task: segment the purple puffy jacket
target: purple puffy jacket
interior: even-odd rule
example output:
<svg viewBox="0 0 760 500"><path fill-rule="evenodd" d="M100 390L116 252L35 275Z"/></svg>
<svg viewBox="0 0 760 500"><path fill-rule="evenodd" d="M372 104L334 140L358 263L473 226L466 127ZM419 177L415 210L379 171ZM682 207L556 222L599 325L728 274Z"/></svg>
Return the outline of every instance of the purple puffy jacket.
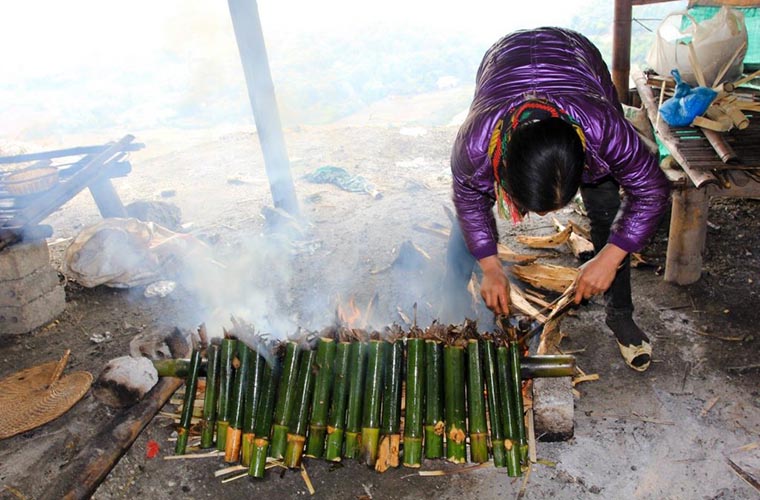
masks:
<svg viewBox="0 0 760 500"><path fill-rule="evenodd" d="M456 137L452 153L453 198L467 246L475 258L480 259L497 253L497 234L493 208L495 198L493 169L488 154L489 141L496 123L508 109L530 98L540 98L553 103L579 122L586 136L586 167L583 173L583 183L593 183L611 175L621 186L625 194L622 212L613 224L608 242L628 252L639 251L655 230L661 216L666 209L669 197L669 184L656 159L641 141L634 128L625 118L608 70L598 50L587 38L573 31L557 28L540 28L533 30L517 31L502 38L487 51L477 73L475 93L469 112Z"/></svg>

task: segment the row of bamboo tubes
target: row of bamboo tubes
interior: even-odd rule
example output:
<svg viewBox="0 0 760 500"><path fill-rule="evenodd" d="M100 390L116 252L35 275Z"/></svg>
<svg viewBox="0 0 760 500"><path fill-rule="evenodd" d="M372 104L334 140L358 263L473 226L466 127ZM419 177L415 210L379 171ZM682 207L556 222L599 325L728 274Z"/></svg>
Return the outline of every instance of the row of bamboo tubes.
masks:
<svg viewBox="0 0 760 500"><path fill-rule="evenodd" d="M479 335L475 323L446 327L436 323L424 331L416 327L405 333L395 326L383 335L347 328L330 328L309 339L274 342L252 334L253 328L235 322L235 330L204 348L194 349L190 358L175 454L186 453L192 415L203 360L206 371L200 427L200 448L224 451L226 463L240 462L252 477L263 478L267 457L282 461L286 467L299 468L303 456L335 461L357 459L380 472L400 465L418 469L424 459L445 459L456 464L466 463L469 440L469 462L483 463L493 459L495 467L506 467L509 476L520 476L528 458L523 401L523 378L542 376L573 376L575 368L573 356L523 356L516 327L502 332Z"/></svg>

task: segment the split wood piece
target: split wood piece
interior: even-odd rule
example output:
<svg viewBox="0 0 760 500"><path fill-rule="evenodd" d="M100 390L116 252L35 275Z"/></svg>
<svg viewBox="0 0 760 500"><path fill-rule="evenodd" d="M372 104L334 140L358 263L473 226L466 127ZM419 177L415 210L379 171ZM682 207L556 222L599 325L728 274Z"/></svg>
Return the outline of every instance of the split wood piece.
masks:
<svg viewBox="0 0 760 500"><path fill-rule="evenodd" d="M703 133L723 163L738 162L738 157L734 151L723 139L720 133L706 128Z"/></svg>
<svg viewBox="0 0 760 500"><path fill-rule="evenodd" d="M575 257L582 261L590 260L594 255L594 250L593 243L583 236L576 232L576 226L571 221L564 227L556 218L553 218L553 223L556 229L561 233L570 229L569 235L566 242Z"/></svg>
<svg viewBox="0 0 760 500"><path fill-rule="evenodd" d="M574 282L578 274L578 269L567 267L548 264L540 264L534 263L526 265L516 265L511 268L513 274L521 280L537 288L562 293Z"/></svg>
<svg viewBox="0 0 760 500"><path fill-rule="evenodd" d="M728 122L721 120L717 120L709 118L702 116L697 116L692 120L691 126L701 127L704 130L719 132L725 132L730 130L733 126L733 122L729 119ZM724 116L728 116L724 114Z"/></svg>
<svg viewBox="0 0 760 500"><path fill-rule="evenodd" d="M517 241L532 248L556 248L566 243L570 236L572 230L569 226L563 228L560 232L542 236L535 236L519 235L516 237Z"/></svg>
<svg viewBox="0 0 760 500"><path fill-rule="evenodd" d="M43 500L65 499L70 500L90 498L100 484L131 446L137 437L183 382L181 378L167 377L161 379L147 396L135 405L120 412L94 436L87 442L82 450L61 469L60 473L50 479L48 486L39 498Z"/></svg>

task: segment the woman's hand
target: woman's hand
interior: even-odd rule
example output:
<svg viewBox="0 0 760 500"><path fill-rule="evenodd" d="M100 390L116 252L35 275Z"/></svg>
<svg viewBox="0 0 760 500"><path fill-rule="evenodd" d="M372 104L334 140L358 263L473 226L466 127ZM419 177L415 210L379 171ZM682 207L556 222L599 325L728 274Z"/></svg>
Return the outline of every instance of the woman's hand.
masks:
<svg viewBox="0 0 760 500"><path fill-rule="evenodd" d="M509 314L510 296L509 282L503 269L502 264L498 256L494 255L478 260L483 273L483 277L481 285L481 295L485 302L488 308L496 314Z"/></svg>
<svg viewBox="0 0 760 500"><path fill-rule="evenodd" d="M584 300L605 292L611 285L616 275L619 266L628 253L613 244L607 244L595 257L583 265L576 280L576 290L574 301L577 304Z"/></svg>

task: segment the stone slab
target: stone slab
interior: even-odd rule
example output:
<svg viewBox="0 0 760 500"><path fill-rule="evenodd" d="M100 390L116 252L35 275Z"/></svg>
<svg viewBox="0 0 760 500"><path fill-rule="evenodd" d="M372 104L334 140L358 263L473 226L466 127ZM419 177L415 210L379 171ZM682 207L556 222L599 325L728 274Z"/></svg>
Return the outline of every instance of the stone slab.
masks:
<svg viewBox="0 0 760 500"><path fill-rule="evenodd" d="M54 289L23 306L19 307L0 307L0 334L21 334L26 333L55 319L65 308L65 293L62 286L57 286Z"/></svg>
<svg viewBox="0 0 760 500"><path fill-rule="evenodd" d="M574 431L574 402L571 377L560 377L556 378L537 378L533 380L533 407L535 431L537 438L542 441L562 441L572 438Z"/></svg>

